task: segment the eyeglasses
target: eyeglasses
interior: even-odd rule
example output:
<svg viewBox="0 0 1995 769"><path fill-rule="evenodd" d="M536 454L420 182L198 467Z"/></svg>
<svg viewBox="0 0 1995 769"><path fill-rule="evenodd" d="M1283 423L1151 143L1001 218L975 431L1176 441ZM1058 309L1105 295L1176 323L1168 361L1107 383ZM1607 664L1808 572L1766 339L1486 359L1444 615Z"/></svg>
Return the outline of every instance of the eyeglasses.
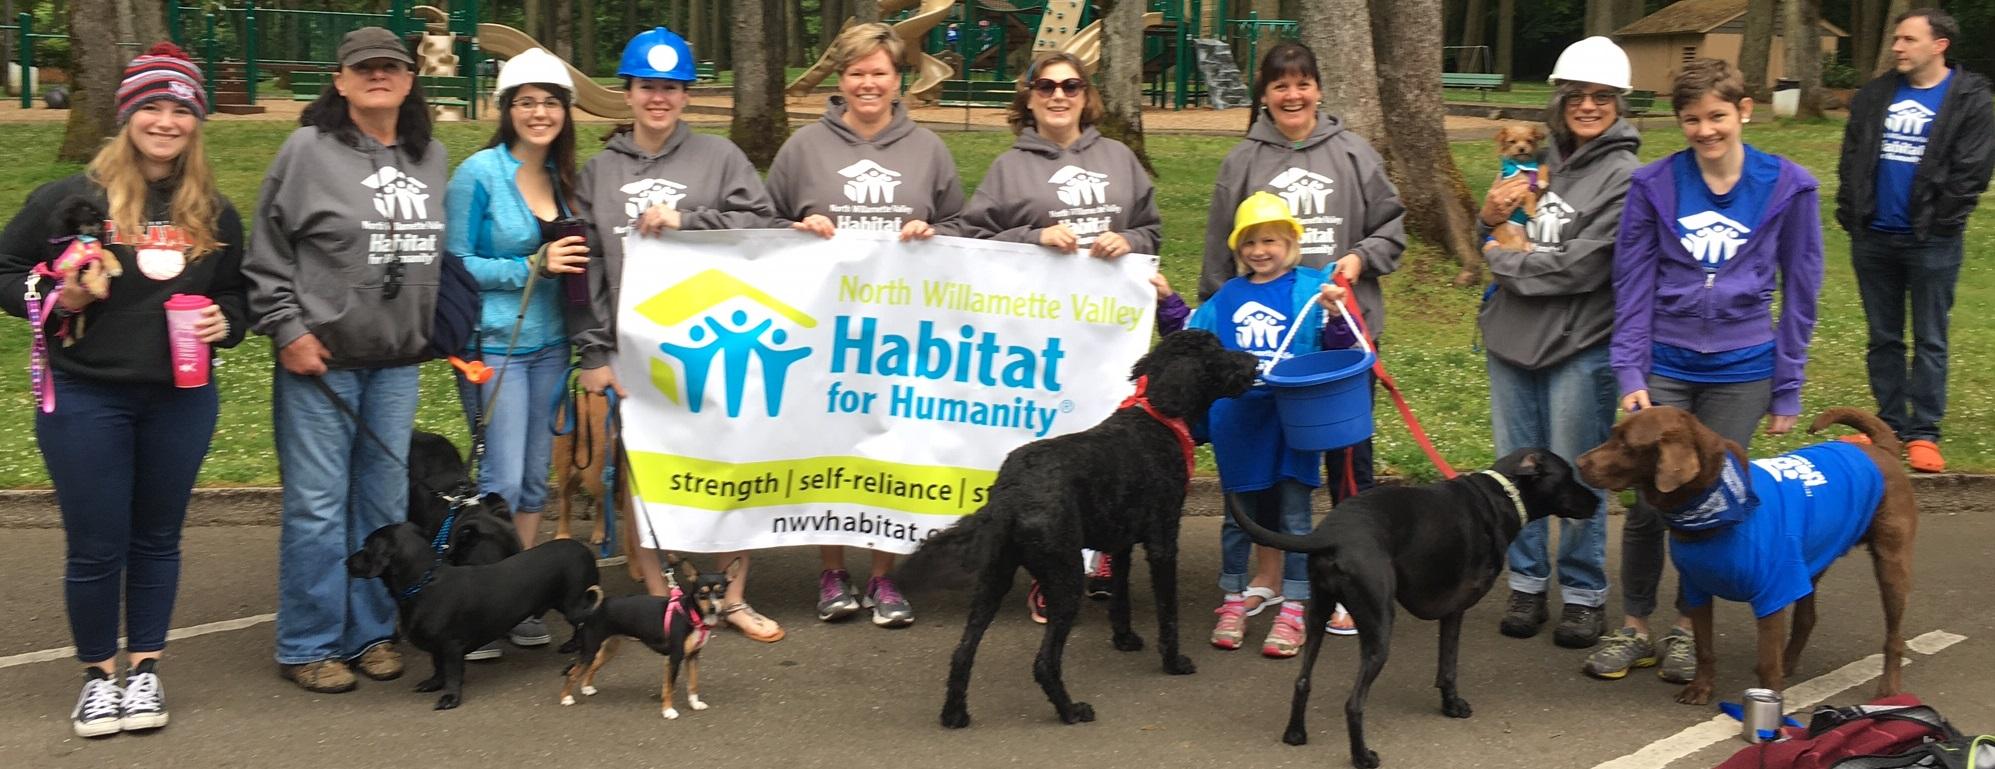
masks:
<svg viewBox="0 0 1995 769"><path fill-rule="evenodd" d="M386 278L381 289L384 300L393 300L397 298L401 289L406 268L399 254L391 257L392 261L386 262Z"/></svg>
<svg viewBox="0 0 1995 769"><path fill-rule="evenodd" d="M552 112L561 110L564 105L561 100L553 98L538 99L528 98L516 98L510 102L510 106L514 109L526 112L531 112L537 108Z"/></svg>
<svg viewBox="0 0 1995 769"><path fill-rule="evenodd" d="M1589 101L1595 106L1608 106L1614 104L1619 95L1612 91L1600 91L1591 93L1581 92L1568 93L1564 96L1563 101L1564 105L1570 107L1577 106Z"/></svg>
<svg viewBox="0 0 1995 769"><path fill-rule="evenodd" d="M1088 86L1087 81L1077 78L1071 78L1060 81L1056 81L1045 78L1041 78L1034 81L1031 85L1032 90L1041 97L1049 98L1054 95L1056 89L1071 97L1076 96L1084 92Z"/></svg>

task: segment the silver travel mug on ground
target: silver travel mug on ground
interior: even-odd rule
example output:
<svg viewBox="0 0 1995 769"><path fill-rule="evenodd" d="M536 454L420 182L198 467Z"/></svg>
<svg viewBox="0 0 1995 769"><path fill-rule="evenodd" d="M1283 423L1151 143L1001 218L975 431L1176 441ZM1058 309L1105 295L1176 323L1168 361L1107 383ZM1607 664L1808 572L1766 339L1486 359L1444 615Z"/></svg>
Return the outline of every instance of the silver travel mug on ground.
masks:
<svg viewBox="0 0 1995 769"><path fill-rule="evenodd" d="M1782 695L1778 691L1761 688L1748 688L1743 694L1741 704L1741 736L1748 744L1775 741L1783 722L1782 713Z"/></svg>

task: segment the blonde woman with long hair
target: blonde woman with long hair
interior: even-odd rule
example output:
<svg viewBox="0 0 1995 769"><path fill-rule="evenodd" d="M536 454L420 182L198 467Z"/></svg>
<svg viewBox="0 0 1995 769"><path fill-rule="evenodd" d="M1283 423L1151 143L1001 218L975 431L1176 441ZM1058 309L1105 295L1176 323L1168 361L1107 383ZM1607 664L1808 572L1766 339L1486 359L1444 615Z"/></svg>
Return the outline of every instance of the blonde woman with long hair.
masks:
<svg viewBox="0 0 1995 769"><path fill-rule="evenodd" d="M200 71L179 48L163 42L130 62L116 94L119 128L82 173L41 186L0 234L0 307L37 324L33 364L37 439L64 518L67 553L65 596L77 657L85 666L85 682L70 718L75 734L88 738L161 727L169 720L158 671L177 591L181 531L190 494L216 424L219 403L213 379L176 381L165 303L180 294L207 298L192 328L199 341L221 348L237 345L247 327L242 275L242 222L232 205L218 193L203 150L201 124L207 111ZM99 232L103 258L81 269L55 261L85 231ZM124 618L126 677L119 683L120 617Z"/></svg>

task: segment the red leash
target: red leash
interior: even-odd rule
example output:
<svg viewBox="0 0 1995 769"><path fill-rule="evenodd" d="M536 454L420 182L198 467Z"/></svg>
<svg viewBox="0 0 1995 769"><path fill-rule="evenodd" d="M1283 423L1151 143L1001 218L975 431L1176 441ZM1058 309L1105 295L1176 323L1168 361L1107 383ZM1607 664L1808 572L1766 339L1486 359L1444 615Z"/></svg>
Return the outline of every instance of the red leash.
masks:
<svg viewBox="0 0 1995 769"><path fill-rule="evenodd" d="M1195 460L1193 450L1193 442L1186 423L1182 418L1168 417L1157 411L1147 398L1147 375L1137 378L1135 391L1118 405L1118 409L1135 407L1142 410L1154 419L1171 430L1180 446L1185 462L1188 490L1195 468Z"/></svg>
<svg viewBox="0 0 1995 769"><path fill-rule="evenodd" d="M1395 381L1386 371L1382 355L1377 355L1372 369L1373 373L1388 391L1411 435L1430 461L1442 474L1444 478L1454 479L1458 474L1440 454L1415 415ZM1360 332L1368 340L1372 338L1355 299L1355 291L1344 275L1333 273L1335 283L1346 290L1345 301L1346 311L1357 324ZM1347 454L1347 478L1349 473L1350 454Z"/></svg>

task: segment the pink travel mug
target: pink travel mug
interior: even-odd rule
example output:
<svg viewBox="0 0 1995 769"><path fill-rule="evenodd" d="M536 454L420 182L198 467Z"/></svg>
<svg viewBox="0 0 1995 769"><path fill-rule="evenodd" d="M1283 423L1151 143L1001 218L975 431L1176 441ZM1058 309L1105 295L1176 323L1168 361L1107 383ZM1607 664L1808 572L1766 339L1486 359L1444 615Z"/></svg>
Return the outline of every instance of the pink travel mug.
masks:
<svg viewBox="0 0 1995 769"><path fill-rule="evenodd" d="M198 338L196 327L206 308L215 304L208 297L200 295L174 294L164 304L166 312L174 385L180 388L195 388L207 385L209 381L210 346Z"/></svg>

